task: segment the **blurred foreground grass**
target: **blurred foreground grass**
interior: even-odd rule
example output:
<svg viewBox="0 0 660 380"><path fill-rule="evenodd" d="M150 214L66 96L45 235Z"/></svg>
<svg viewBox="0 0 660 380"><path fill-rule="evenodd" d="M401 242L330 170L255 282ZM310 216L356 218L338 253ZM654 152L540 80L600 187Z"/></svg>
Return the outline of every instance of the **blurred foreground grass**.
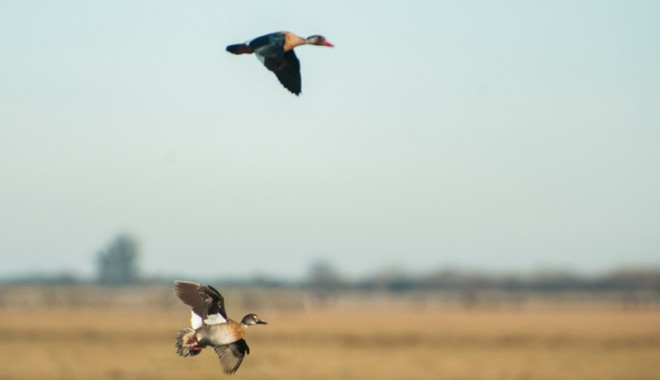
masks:
<svg viewBox="0 0 660 380"><path fill-rule="evenodd" d="M230 317L239 318L246 312L254 311L269 322L268 326L251 328L247 339L252 351L233 379L570 379L657 379L660 372L660 312L655 308L628 310L618 306L580 307L549 307L451 308L369 303L367 307L353 304L347 307L329 306L286 309L233 302L237 296L229 292L226 297ZM189 323L189 314L184 305L163 303L160 307L133 305L128 306L0 307L0 379L180 379L184 378L207 379L223 378L215 355L210 349L195 358L178 358L173 350L174 334Z"/></svg>

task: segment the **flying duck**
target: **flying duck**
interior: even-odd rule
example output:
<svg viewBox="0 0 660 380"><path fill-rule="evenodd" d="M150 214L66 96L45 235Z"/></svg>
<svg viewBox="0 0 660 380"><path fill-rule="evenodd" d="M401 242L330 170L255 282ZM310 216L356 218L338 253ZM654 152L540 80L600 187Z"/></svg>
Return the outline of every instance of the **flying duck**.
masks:
<svg viewBox="0 0 660 380"><path fill-rule="evenodd" d="M293 94L298 95L301 93L301 85L300 64L293 49L298 46L307 44L320 46L335 47L321 35L315 35L305 38L296 35L290 32L283 31L264 35L245 43L230 45L226 47L227 51L234 54L249 54L254 53L257 57L270 71L274 72L281 84Z"/></svg>
<svg viewBox="0 0 660 380"><path fill-rule="evenodd" d="M244 316L240 323L227 317L223 296L212 286L183 281L175 281L174 292L181 301L192 308L191 328L183 328L176 337L176 344L177 354L182 357L198 355L206 346L211 346L219 358L222 369L225 374L231 375L238 369L245 355L249 353L249 348L244 338L248 326L267 323L259 318L256 314L248 314Z"/></svg>

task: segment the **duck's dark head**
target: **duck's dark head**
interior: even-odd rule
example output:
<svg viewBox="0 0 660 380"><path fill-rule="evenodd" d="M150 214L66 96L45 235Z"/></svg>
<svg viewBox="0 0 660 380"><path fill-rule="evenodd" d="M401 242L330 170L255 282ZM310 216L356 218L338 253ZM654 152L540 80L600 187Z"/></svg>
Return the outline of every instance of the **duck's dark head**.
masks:
<svg viewBox="0 0 660 380"><path fill-rule="evenodd" d="M242 324L247 326L259 324L267 324L267 322L262 320L255 314L248 314L243 317L243 318L241 322Z"/></svg>
<svg viewBox="0 0 660 380"><path fill-rule="evenodd" d="M334 47L334 45L327 41L324 36L318 35L312 35L306 39L307 43L313 45L323 46L330 47Z"/></svg>

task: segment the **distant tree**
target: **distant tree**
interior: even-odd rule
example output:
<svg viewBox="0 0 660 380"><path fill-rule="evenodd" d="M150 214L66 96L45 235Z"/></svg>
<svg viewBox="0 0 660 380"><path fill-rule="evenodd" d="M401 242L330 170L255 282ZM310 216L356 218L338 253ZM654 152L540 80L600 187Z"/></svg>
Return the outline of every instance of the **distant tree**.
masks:
<svg viewBox="0 0 660 380"><path fill-rule="evenodd" d="M137 282L139 272L138 267L139 249L137 241L131 236L127 234L120 234L111 241L107 247L99 252L97 257L98 271L98 282L105 284L126 284Z"/></svg>
<svg viewBox="0 0 660 380"><path fill-rule="evenodd" d="M329 263L327 261L319 260L311 265L308 281L308 285L314 288L337 288L343 286L345 283L338 271Z"/></svg>

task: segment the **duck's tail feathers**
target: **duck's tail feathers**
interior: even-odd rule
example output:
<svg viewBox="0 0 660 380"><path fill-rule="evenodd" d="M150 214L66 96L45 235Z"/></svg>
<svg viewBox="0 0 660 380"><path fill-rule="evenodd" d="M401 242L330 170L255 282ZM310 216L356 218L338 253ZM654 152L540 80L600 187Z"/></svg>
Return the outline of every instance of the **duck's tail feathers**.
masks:
<svg viewBox="0 0 660 380"><path fill-rule="evenodd" d="M229 52L235 54L249 54L253 53L253 51L247 44L243 43L239 44L235 44L227 46L226 49Z"/></svg>
<svg viewBox="0 0 660 380"><path fill-rule="evenodd" d="M176 341L175 345L177 350L177 354L182 357L194 356L200 353L203 347L199 345L199 341L197 339L195 335L195 330L189 328L185 328L180 330L176 337Z"/></svg>

